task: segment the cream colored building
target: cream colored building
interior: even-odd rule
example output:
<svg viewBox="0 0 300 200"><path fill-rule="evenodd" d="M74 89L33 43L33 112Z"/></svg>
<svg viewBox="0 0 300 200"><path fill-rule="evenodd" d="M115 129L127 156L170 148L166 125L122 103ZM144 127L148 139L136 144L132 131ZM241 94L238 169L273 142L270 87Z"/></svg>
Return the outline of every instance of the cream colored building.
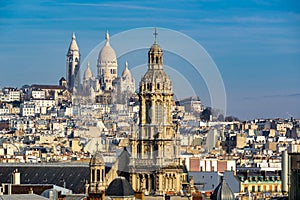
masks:
<svg viewBox="0 0 300 200"><path fill-rule="evenodd" d="M163 53L161 48L155 41L148 53L148 70L140 82L140 86L139 97L140 101L139 132L132 134L130 141L131 151L130 165L129 163L130 180L133 190L145 192L145 194L180 194L182 191L182 167L180 164L180 136L178 128L172 121L172 117L171 113L173 102L173 96L172 83L169 77L163 69Z"/></svg>
<svg viewBox="0 0 300 200"><path fill-rule="evenodd" d="M92 157L89 164L90 168L90 179L89 183L86 184L86 194L92 195L95 194L100 194L104 192L107 186L106 176L105 171L105 163L102 155L98 150Z"/></svg>

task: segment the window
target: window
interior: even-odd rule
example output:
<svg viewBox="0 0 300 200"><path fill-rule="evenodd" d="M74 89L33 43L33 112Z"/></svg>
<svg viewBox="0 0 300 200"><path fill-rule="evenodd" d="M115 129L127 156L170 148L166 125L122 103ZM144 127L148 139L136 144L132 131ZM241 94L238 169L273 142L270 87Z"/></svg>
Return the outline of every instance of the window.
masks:
<svg viewBox="0 0 300 200"><path fill-rule="evenodd" d="M95 172L96 171L92 170L92 182L94 182L95 178Z"/></svg>
<svg viewBox="0 0 300 200"><path fill-rule="evenodd" d="M98 168L97 173L97 181L100 181L100 170Z"/></svg>
<svg viewBox="0 0 300 200"><path fill-rule="evenodd" d="M156 102L155 109L155 119L157 123L159 123L163 122L164 112L163 114L164 110L161 102Z"/></svg>
<svg viewBox="0 0 300 200"><path fill-rule="evenodd" d="M146 101L146 123L151 123L151 102L150 101Z"/></svg>
<svg viewBox="0 0 300 200"><path fill-rule="evenodd" d="M255 192L255 186L252 186L252 192Z"/></svg>
<svg viewBox="0 0 300 200"><path fill-rule="evenodd" d="M105 178L104 171L105 170L101 170L102 174L102 182L104 182L104 176Z"/></svg>

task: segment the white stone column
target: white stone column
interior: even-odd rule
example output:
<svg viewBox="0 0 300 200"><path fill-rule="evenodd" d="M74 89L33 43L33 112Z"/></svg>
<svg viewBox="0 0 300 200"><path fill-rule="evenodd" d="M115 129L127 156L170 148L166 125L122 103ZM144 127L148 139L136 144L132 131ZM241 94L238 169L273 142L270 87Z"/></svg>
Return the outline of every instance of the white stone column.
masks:
<svg viewBox="0 0 300 200"><path fill-rule="evenodd" d="M151 189L151 179L150 174L147 174L148 178L148 191L150 195Z"/></svg>
<svg viewBox="0 0 300 200"><path fill-rule="evenodd" d="M151 141L150 144L150 159L153 159L153 145Z"/></svg>
<svg viewBox="0 0 300 200"><path fill-rule="evenodd" d="M144 143L145 142L141 141L141 151L140 156L141 154L140 158L143 159L144 157Z"/></svg>
<svg viewBox="0 0 300 200"><path fill-rule="evenodd" d="M99 169L100 176L100 180L99 180L101 184L102 182L102 169Z"/></svg>

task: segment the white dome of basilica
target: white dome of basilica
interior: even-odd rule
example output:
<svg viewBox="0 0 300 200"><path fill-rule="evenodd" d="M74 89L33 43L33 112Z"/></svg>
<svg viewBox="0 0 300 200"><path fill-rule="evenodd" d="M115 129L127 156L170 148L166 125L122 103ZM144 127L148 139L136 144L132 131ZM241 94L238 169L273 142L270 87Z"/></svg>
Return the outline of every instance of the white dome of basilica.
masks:
<svg viewBox="0 0 300 200"><path fill-rule="evenodd" d="M98 63L101 64L106 64L117 63L117 59L116 54L114 50L110 45L109 40L109 35L107 31L106 36L106 43L104 47L103 47L99 53L98 59Z"/></svg>

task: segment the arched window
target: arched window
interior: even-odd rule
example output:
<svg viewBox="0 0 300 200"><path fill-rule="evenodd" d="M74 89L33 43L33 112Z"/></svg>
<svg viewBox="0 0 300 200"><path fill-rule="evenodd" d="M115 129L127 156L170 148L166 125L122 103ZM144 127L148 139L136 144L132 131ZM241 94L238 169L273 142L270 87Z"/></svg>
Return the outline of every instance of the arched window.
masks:
<svg viewBox="0 0 300 200"><path fill-rule="evenodd" d="M157 123L162 123L163 121L164 113L164 109L162 105L162 102L158 101L157 101L155 105L155 119Z"/></svg>
<svg viewBox="0 0 300 200"><path fill-rule="evenodd" d="M98 168L97 173L97 182L100 181L100 170Z"/></svg>
<svg viewBox="0 0 300 200"><path fill-rule="evenodd" d="M146 101L146 123L151 123L151 102L150 101Z"/></svg>
<svg viewBox="0 0 300 200"><path fill-rule="evenodd" d="M104 182L105 175L104 174L104 170L103 169L101 170L102 174L102 182Z"/></svg>
<svg viewBox="0 0 300 200"><path fill-rule="evenodd" d="M95 170L92 170L92 178L91 182L94 182L95 180Z"/></svg>

